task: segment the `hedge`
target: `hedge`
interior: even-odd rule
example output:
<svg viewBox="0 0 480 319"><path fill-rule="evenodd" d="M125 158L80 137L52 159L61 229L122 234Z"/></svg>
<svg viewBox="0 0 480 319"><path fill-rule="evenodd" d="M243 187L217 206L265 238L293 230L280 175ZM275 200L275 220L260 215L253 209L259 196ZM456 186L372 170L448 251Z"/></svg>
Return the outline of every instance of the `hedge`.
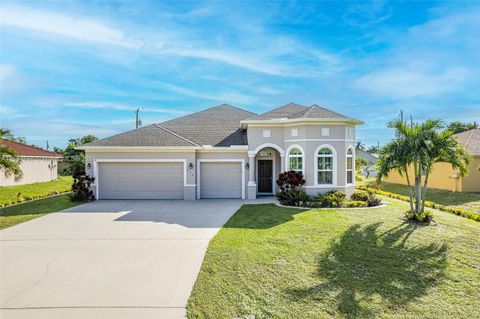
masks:
<svg viewBox="0 0 480 319"><path fill-rule="evenodd" d="M447 206L436 203L429 201L425 201L425 207L436 209L450 213L467 218L480 222L480 214L476 213L460 208ZM381 195L400 200L408 202L410 201L410 197L406 196L384 191L366 186L361 185L356 187L357 189L362 190L368 191L376 194Z"/></svg>
<svg viewBox="0 0 480 319"><path fill-rule="evenodd" d="M54 191L47 194L38 195L26 196L25 197L21 196L20 196L16 198L18 199L9 201L2 203L0 203L0 208L2 208L10 206L27 202L31 201L50 197L64 194L71 193L70 189L69 191L62 191L60 192Z"/></svg>

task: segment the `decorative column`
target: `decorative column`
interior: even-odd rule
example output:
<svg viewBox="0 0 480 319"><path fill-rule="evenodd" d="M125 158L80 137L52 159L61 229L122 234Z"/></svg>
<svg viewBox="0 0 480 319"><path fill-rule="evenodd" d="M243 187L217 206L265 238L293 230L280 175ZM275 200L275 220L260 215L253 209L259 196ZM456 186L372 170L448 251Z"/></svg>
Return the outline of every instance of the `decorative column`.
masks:
<svg viewBox="0 0 480 319"><path fill-rule="evenodd" d="M256 154L249 152L248 155L249 159L248 163L249 167L248 172L248 184L247 189L248 187L247 199L256 199L257 187L255 180L255 158Z"/></svg>
<svg viewBox="0 0 480 319"><path fill-rule="evenodd" d="M285 172L285 157L284 153L280 153L281 165L281 173Z"/></svg>

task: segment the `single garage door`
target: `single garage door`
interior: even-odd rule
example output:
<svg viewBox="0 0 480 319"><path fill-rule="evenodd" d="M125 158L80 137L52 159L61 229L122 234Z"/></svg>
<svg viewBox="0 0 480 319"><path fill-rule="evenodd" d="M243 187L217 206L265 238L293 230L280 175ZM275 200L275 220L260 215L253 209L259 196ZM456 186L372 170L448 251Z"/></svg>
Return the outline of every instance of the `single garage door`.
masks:
<svg viewBox="0 0 480 319"><path fill-rule="evenodd" d="M99 179L99 199L184 199L183 178L183 163L178 162L158 163L118 163L107 162L103 163L99 163L98 171Z"/></svg>
<svg viewBox="0 0 480 319"><path fill-rule="evenodd" d="M240 162L200 162L200 198L242 198L242 168Z"/></svg>

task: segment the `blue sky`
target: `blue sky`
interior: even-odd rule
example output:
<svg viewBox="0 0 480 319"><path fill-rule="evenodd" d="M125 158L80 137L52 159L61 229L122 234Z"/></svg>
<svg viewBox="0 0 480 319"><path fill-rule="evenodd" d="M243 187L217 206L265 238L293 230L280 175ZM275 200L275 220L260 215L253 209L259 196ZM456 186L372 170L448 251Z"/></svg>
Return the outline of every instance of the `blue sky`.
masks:
<svg viewBox="0 0 480 319"><path fill-rule="evenodd" d="M27 142L44 147L47 139L51 146L64 147L69 138L92 134L103 137L134 128L136 106L142 107L141 117L144 125L165 120L226 102L258 113L291 102L310 105L315 103L366 121L358 130L358 139L369 144L385 144L393 135L386 125L402 109L416 119L437 118L445 120L480 121L480 4L476 1L423 2L419 1L376 2L268 2L264 1L224 2L152 2L144 1L20 2L2 1L0 5L0 86L1 126L27 138Z"/></svg>

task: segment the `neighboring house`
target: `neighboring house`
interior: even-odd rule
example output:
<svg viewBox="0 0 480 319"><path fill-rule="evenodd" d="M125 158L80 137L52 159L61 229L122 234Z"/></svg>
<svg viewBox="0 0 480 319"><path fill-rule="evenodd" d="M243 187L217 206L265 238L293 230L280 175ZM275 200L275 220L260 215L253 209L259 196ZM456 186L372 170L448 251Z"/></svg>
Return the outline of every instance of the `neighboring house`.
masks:
<svg viewBox="0 0 480 319"><path fill-rule="evenodd" d="M307 193L314 194L333 189L341 190L350 194L354 190L355 126L363 122L314 105L307 107L292 103L259 115L225 104L165 122L151 125L76 147L86 151L86 173L95 178L94 191L98 199L187 199L191 200L203 198L242 198L255 199L257 195L274 194L277 189L275 182L280 172L288 170L301 171L305 176Z"/></svg>
<svg viewBox="0 0 480 319"><path fill-rule="evenodd" d="M456 170L452 169L451 164L445 163L438 163L434 164L433 172L429 177L428 185L433 188L462 192L480 192L480 174L478 167L480 164L480 129L477 128L454 135L467 152L473 157L469 169L469 174L463 178L459 176ZM382 179L387 182L401 184L406 184L405 178L400 176L397 172L391 172L388 177Z"/></svg>
<svg viewBox="0 0 480 319"><path fill-rule="evenodd" d="M0 170L0 186L7 186L25 184L55 180L57 177L57 161L63 157L61 155L54 152L47 151L39 148L8 140L0 139L0 143L20 155L21 159L20 167L24 175L20 178L12 174L6 175L4 171Z"/></svg>
<svg viewBox="0 0 480 319"><path fill-rule="evenodd" d="M379 157L375 154L371 154L365 151L361 150L357 150L355 155L359 158L363 158L369 162L369 166L368 168L364 168L364 175L368 175L370 177L376 177L377 175L377 171L374 165L377 161Z"/></svg>
<svg viewBox="0 0 480 319"><path fill-rule="evenodd" d="M360 158L364 158L366 160L371 163L376 163L377 159L378 161L378 156L375 154L371 154L365 151L361 150L357 150L356 152L356 156Z"/></svg>

